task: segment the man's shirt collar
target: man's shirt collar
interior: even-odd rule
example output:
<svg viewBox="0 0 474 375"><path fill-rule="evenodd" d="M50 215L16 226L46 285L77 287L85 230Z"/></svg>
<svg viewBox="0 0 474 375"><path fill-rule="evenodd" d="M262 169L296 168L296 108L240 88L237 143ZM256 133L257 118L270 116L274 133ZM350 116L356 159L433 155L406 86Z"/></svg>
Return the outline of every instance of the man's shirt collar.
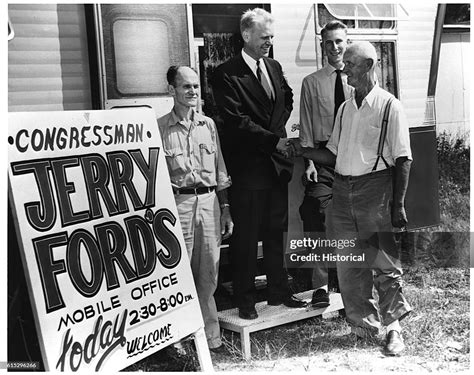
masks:
<svg viewBox="0 0 474 375"><path fill-rule="evenodd" d="M324 68L327 75L329 76L333 74L337 69L330 64L327 64ZM339 70L343 71L344 67L344 64Z"/></svg>
<svg viewBox="0 0 474 375"><path fill-rule="evenodd" d="M170 119L168 124L170 127L179 124L186 126L186 124L184 120L179 118L175 111L174 107L171 112ZM196 111L194 108L191 108L192 111L191 116L191 123L200 124L204 123L206 122L204 116Z"/></svg>
<svg viewBox="0 0 474 375"><path fill-rule="evenodd" d="M242 56L244 60L248 65L254 67L252 66L256 65L257 60L256 60L250 56L250 55L246 53L244 49L242 49Z"/></svg>
<svg viewBox="0 0 474 375"><path fill-rule="evenodd" d="M374 105L374 101L376 100L376 95L378 91L380 88L378 84L378 81L376 81L374 86L372 89L366 96L363 100L360 107L361 109L364 105L364 103L367 103L371 109ZM354 104L356 103L356 99L355 98L356 94L356 90L354 89L352 93L352 100Z"/></svg>

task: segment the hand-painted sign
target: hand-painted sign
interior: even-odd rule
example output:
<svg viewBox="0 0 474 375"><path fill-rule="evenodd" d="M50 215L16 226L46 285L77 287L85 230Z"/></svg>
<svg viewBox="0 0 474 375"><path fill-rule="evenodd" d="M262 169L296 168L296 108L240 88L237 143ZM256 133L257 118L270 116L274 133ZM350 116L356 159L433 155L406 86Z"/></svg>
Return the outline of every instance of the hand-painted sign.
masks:
<svg viewBox="0 0 474 375"><path fill-rule="evenodd" d="M15 217L15 222L46 369L55 371L97 370L118 370L204 327L170 183L165 159L161 151L161 140L152 109L127 109L127 110L18 113L9 113L9 193Z"/></svg>

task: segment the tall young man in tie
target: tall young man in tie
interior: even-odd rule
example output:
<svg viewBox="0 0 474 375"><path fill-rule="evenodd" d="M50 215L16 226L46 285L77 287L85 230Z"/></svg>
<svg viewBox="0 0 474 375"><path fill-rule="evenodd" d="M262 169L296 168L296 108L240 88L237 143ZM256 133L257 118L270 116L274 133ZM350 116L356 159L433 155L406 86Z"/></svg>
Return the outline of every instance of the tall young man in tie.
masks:
<svg viewBox="0 0 474 375"><path fill-rule="evenodd" d="M327 142L333 131L335 115L339 107L352 92L352 87L347 85L347 77L342 71L344 67L343 56L347 46L347 26L338 20L327 23L321 31L322 40L321 47L327 59L327 66L305 77L302 84L300 102L300 142L303 147L322 148L326 146ZM334 171L332 167L318 165L309 159L305 159L305 171L303 177L303 183L305 187L305 193L303 201L300 207L300 214L303 221L303 228L306 236L324 236L325 230L325 209L332 197L332 187L334 179ZM314 290L311 303L315 307L325 307L329 305L328 285L328 273L336 273L334 268L330 269L326 262L319 261L313 264L312 277L312 286Z"/></svg>

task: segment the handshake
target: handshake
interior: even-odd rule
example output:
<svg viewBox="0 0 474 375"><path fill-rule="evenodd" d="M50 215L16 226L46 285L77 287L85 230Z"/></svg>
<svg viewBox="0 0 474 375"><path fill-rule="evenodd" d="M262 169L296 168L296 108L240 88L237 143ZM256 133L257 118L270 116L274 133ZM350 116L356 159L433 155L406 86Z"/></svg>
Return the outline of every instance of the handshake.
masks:
<svg viewBox="0 0 474 375"><path fill-rule="evenodd" d="M280 138L277 145L276 150L286 158L291 158L301 156L303 156L306 148L302 147L298 138Z"/></svg>

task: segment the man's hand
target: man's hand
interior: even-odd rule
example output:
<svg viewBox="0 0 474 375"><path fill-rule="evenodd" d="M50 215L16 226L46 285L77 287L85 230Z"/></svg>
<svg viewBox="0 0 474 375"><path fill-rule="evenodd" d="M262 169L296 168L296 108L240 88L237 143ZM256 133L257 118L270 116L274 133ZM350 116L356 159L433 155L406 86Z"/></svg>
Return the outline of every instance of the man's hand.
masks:
<svg viewBox="0 0 474 375"><path fill-rule="evenodd" d="M288 141L290 149L290 157L295 157L302 156L303 154L304 149L301 145L300 140L297 138L293 138Z"/></svg>
<svg viewBox="0 0 474 375"><path fill-rule="evenodd" d="M407 223L407 218L404 206L402 205L394 205L392 209L392 219L391 217L393 227L398 228L404 229L406 227Z"/></svg>
<svg viewBox="0 0 474 375"><path fill-rule="evenodd" d="M233 231L234 224L231 216L229 207L225 207L221 209L221 217L220 215L221 230L222 240L224 240L228 238L232 235Z"/></svg>
<svg viewBox="0 0 474 375"><path fill-rule="evenodd" d="M310 162L309 160L308 165L302 177L303 186L304 185L305 185L309 182L317 182L317 176L318 176L316 168L314 165L314 164L311 160Z"/></svg>
<svg viewBox="0 0 474 375"><path fill-rule="evenodd" d="M278 152L287 158L291 157L290 140L287 138L280 138L277 144L276 148L277 152Z"/></svg>

